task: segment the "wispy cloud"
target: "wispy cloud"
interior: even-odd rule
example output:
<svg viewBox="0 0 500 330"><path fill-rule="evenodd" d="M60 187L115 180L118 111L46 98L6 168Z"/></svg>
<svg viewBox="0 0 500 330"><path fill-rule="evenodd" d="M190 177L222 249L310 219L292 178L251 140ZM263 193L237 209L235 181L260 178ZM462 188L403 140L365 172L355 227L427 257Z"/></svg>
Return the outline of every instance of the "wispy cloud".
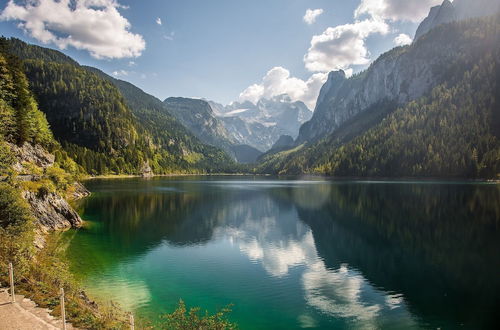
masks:
<svg viewBox="0 0 500 330"><path fill-rule="evenodd" d="M171 31L173 32L168 33L170 34L166 34L162 37L164 37L164 39L171 41L173 41L175 36L175 32Z"/></svg>
<svg viewBox="0 0 500 330"><path fill-rule="evenodd" d="M162 21L161 18L158 17L156 20L156 24L160 25L161 26L162 25Z"/></svg>
<svg viewBox="0 0 500 330"><path fill-rule="evenodd" d="M131 73L129 71L123 70L117 70L112 72L112 75L116 77L122 77L127 76Z"/></svg>

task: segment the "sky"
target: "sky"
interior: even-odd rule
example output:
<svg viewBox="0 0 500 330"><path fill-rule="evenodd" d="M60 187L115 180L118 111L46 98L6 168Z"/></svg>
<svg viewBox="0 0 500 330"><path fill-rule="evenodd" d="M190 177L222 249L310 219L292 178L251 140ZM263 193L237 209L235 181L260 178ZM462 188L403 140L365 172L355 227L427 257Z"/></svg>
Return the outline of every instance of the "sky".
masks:
<svg viewBox="0 0 500 330"><path fill-rule="evenodd" d="M209 0L0 0L0 33L7 37L15 37L31 43L60 50L82 64L96 67L113 76L130 82L162 100L171 96L204 98L227 104L233 101L250 101L255 103L262 97L270 97L286 93L294 100L301 100L313 109L320 89L330 71L342 69L349 75L363 70L382 53L396 46L410 44L418 24L428 13L431 6L440 4L443 0Z"/></svg>

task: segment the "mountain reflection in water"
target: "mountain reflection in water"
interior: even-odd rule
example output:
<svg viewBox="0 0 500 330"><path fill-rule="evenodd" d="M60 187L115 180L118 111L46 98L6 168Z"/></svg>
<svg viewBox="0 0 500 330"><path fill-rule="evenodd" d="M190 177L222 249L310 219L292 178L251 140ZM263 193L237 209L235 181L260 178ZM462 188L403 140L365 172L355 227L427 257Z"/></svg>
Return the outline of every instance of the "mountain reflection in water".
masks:
<svg viewBox="0 0 500 330"><path fill-rule="evenodd" d="M495 309L498 304L500 273L499 246L500 192L499 185L393 182L355 182L297 181L256 178L186 177L168 178L92 181L87 184L95 194L81 203L80 211L89 224L83 231L65 233L73 269L81 277L91 293L108 299L112 297L137 313L148 315L172 309L179 298L211 310L229 303L235 304L231 318L243 328L297 328L301 327L338 328L409 328L450 327L481 328L497 326Z"/></svg>

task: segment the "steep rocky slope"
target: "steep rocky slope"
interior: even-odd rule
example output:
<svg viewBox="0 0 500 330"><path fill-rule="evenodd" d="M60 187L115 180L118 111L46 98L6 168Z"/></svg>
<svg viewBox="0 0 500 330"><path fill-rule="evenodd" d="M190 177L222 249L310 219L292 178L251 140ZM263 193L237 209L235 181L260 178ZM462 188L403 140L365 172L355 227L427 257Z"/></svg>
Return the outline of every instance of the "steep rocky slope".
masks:
<svg viewBox="0 0 500 330"><path fill-rule="evenodd" d="M33 215L42 231L47 232L53 230L62 230L74 227L79 227L84 223L79 215L62 195L60 191L53 191L36 183L42 182L47 173L50 173L52 168L57 167L55 163L55 156L47 151L41 144L33 144L26 142L21 146L8 143L14 157L14 161L12 168L19 174L18 179L25 188L22 192L22 197L27 201L31 208ZM91 193L81 184L73 181L68 184L68 193L66 198L74 200L88 196ZM37 187L36 191L30 187ZM23 185L23 181L28 184Z"/></svg>
<svg viewBox="0 0 500 330"><path fill-rule="evenodd" d="M163 103L166 109L174 116L194 135L206 144L218 147L225 151L239 163L250 163L255 162L257 157L262 153L251 146L244 144L245 140L236 138L239 134L233 134L234 127L228 125L221 117L217 116L209 102L201 99L194 99L178 97L171 97L166 99Z"/></svg>
<svg viewBox="0 0 500 330"><path fill-rule="evenodd" d="M471 38L466 33L454 33L448 29L436 29L432 35L418 40L409 46L396 48L382 55L366 70L348 79L342 71L330 73L328 80L322 89L312 119L301 127L299 135L296 141L296 146L306 142L313 142L325 137L332 133L354 117L365 112L376 111L384 111L389 112L400 106L423 96L436 86L450 79L458 68L463 64L464 57L477 55L481 51L487 51L492 49L493 45L489 44L491 36Z"/></svg>
<svg viewBox="0 0 500 330"><path fill-rule="evenodd" d="M205 143L221 147L226 150L230 149L230 146L237 143L229 134L221 121L217 119L209 103L203 100L178 97L171 97L164 100L164 104L169 111L186 127L190 129L199 139Z"/></svg>
<svg viewBox="0 0 500 330"><path fill-rule="evenodd" d="M29 216L36 220L35 226L39 233L48 231L81 226L83 221L63 197L76 199L88 195L88 191L80 184L75 183L82 170L64 151L54 138L44 115L40 110L30 90L27 79L22 69L22 65L18 58L9 53L5 44L0 42L0 118L0 181L6 181L1 183L2 203L3 213L10 207L17 209L13 204L20 203L20 196L27 202L31 211ZM20 220L11 218L10 212L8 218L1 214L0 228L4 229ZM43 241L39 235L36 241L37 246L43 246ZM19 206L17 210L23 208Z"/></svg>
<svg viewBox="0 0 500 330"><path fill-rule="evenodd" d="M455 0L452 2L448 0L444 0L442 4L438 6L432 7L428 15L419 26L415 35L415 40L417 40L432 29L440 25L454 21L477 17L492 15L499 11L500 11L500 0Z"/></svg>
<svg viewBox="0 0 500 330"><path fill-rule="evenodd" d="M500 115L498 111L500 40L499 15L490 17L450 23L439 26L409 46L395 49L381 56L367 71L349 79L345 78L342 72L332 73L319 98L319 104L313 119L302 127L298 142L306 142L289 149L265 156L258 168L260 172L290 174L313 173L343 176L416 176L487 178L497 178L500 174Z"/></svg>
<svg viewBox="0 0 500 330"><path fill-rule="evenodd" d="M312 117L312 113L303 102L297 101L292 101L288 95L284 94L267 99L262 97L255 105L248 101L240 103L234 102L227 106L223 106L214 102L209 102L213 110L217 117L223 122L225 127L233 139L237 140L241 144L247 144L261 151L268 151L281 135L289 135L296 139L300 126Z"/></svg>

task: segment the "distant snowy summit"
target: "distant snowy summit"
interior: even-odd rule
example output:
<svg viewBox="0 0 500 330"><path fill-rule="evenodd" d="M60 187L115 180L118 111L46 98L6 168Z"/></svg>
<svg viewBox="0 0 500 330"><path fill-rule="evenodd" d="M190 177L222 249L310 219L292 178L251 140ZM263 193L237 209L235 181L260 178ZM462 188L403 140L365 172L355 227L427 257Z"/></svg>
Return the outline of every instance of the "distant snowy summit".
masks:
<svg viewBox="0 0 500 330"><path fill-rule="evenodd" d="M209 100L209 103L212 108L215 115L222 121L232 137L242 144L247 144L263 152L270 149L282 135L287 135L296 138L301 125L311 119L312 115L312 111L301 101L292 101L288 95L284 94L270 98L262 98L255 104L249 101L241 102L234 102L225 106Z"/></svg>

